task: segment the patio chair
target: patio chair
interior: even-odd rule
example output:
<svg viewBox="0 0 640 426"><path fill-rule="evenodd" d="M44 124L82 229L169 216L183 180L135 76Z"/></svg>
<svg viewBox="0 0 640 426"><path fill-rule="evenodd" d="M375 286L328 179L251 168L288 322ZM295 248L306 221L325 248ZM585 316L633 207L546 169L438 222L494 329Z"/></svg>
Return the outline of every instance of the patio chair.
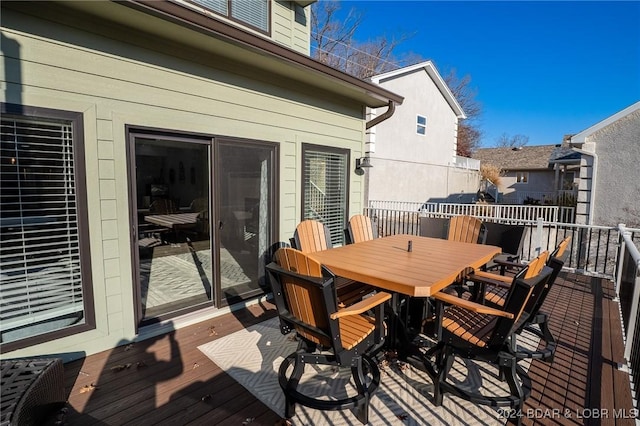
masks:
<svg viewBox="0 0 640 426"><path fill-rule="evenodd" d="M321 410L333 410L355 408L355 416L364 424L368 423L368 407L371 396L380 383L380 372L375 361L370 356L384 344L383 304L392 297L387 293L380 292L349 307L340 308L337 303L335 285L335 275L302 252L291 248L280 248L275 255L276 261L266 266L280 320L281 332L287 334L295 330L299 340L298 349L283 361L279 369L279 383L286 397L285 415L287 419L295 416L295 403ZM299 384L307 364L319 364L351 369L353 381L358 394L354 396L337 396L333 400L329 394L320 399L309 396L299 389ZM361 314L370 311L375 312L375 317ZM370 376L368 383L365 376ZM288 376L291 365L292 371Z"/></svg>
<svg viewBox="0 0 640 426"><path fill-rule="evenodd" d="M448 223L447 239L453 241L484 244L486 237L486 228L482 221L472 216L466 216L455 216L451 217Z"/></svg>
<svg viewBox="0 0 640 426"><path fill-rule="evenodd" d="M558 244L550 254L550 258L556 258L565 263L566 258L569 253L567 249L571 240L571 236L567 236ZM523 264L517 261L506 260L498 258L499 259L494 259L494 263L500 267L500 274L503 275L505 274L507 270L517 269L521 268Z"/></svg>
<svg viewBox="0 0 640 426"><path fill-rule="evenodd" d="M332 248L332 244L329 229L321 222L314 220L303 220L296 228L292 242L292 247L304 253L311 253ZM336 282L337 293L339 302L345 305L349 305L358 301L375 290L372 286L341 277L337 277Z"/></svg>
<svg viewBox="0 0 640 426"><path fill-rule="evenodd" d="M485 244L497 246L502 248L502 253L496 257L486 265L486 270L491 270L500 269L503 276L505 267L499 262L518 262L520 259L520 253L525 229L525 225L512 225L490 222L485 222L486 234Z"/></svg>
<svg viewBox="0 0 640 426"><path fill-rule="evenodd" d="M355 215L350 218L345 231L345 235L347 244L357 243L378 238L377 228L373 225L372 221L369 217L362 215Z"/></svg>
<svg viewBox="0 0 640 426"><path fill-rule="evenodd" d="M437 344L426 352L422 358L427 372L434 382L434 403L437 407L442 404L444 394L448 393L478 404L494 406L509 406L514 408L513 413L521 412L525 399L530 395L531 383L526 373L518 364L518 359L512 348L513 334L526 318L525 306L533 298L539 297L539 290L545 285L551 274L550 268L543 268L542 272L533 278L516 278L509 289L505 305L501 308L494 308L448 294L440 292L433 295L440 307L444 303L450 305L439 318L441 332ZM498 376L506 381L510 392L505 395L489 395L477 389L471 389L448 379L455 357L463 358L468 365L481 361L492 365L498 369ZM520 418L514 419L520 422Z"/></svg>

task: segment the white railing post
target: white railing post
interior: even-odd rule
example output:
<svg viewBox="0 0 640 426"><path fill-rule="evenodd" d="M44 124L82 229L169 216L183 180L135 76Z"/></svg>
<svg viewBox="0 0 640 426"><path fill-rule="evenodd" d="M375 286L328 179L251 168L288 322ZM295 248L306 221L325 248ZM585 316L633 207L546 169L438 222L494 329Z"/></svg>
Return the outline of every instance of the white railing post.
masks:
<svg viewBox="0 0 640 426"><path fill-rule="evenodd" d="M536 256L541 254L540 253L544 250L542 249L543 235L543 226L544 218L542 217L538 217L537 219L536 230L537 235L536 238L537 242L537 246L534 250L536 251Z"/></svg>

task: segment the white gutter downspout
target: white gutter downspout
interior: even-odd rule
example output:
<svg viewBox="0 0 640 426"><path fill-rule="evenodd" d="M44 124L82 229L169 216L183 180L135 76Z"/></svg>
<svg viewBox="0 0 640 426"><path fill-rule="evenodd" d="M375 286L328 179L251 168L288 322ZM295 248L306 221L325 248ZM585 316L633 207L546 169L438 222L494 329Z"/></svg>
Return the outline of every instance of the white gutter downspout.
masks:
<svg viewBox="0 0 640 426"><path fill-rule="evenodd" d="M598 157L595 152L589 152L582 149L576 148L571 148L575 151L583 155L591 156L593 159L592 174L592 178L591 193L589 199L589 212L588 225L593 225L594 205L595 207L594 199L597 180L597 171Z"/></svg>

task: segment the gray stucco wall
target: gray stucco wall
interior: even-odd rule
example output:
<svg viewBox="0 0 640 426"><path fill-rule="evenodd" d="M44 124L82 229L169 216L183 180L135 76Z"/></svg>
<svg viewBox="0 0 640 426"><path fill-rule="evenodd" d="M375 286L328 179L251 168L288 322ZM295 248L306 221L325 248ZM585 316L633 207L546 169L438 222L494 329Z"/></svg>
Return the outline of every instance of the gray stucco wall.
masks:
<svg viewBox="0 0 640 426"><path fill-rule="evenodd" d="M593 212L594 213L593 224L599 225L612 226L622 223L632 227L640 227L640 111L635 111L627 116L599 130L588 138L587 142L594 143L597 156L596 182Z"/></svg>

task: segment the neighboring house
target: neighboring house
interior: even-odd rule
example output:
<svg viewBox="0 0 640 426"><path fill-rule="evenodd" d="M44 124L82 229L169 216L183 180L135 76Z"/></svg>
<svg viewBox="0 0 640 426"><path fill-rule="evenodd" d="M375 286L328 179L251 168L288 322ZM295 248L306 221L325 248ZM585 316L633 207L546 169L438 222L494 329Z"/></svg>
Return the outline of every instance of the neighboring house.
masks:
<svg viewBox="0 0 640 426"><path fill-rule="evenodd" d="M319 217L330 225L333 238L339 243L348 216L362 211L364 179L354 172L356 160L364 155L366 109L400 104L404 98L369 82L362 81L309 58L309 1L178 1L2 2L2 133L0 322L3 358L58 354L68 359L97 352L215 316L222 307L263 294L264 265L274 244L290 239L298 222L305 217Z"/></svg>
<svg viewBox="0 0 640 426"><path fill-rule="evenodd" d="M565 145L552 145L524 146L520 148L501 147L497 148L482 148L475 151L473 157L482 163L495 166L501 169L503 174L499 187L499 202L518 204L528 203L555 204L563 190L573 194L575 183L576 173L575 169L581 157Z"/></svg>
<svg viewBox="0 0 640 426"><path fill-rule="evenodd" d="M479 163L471 159L456 156L458 121L467 117L431 60L372 77L372 81L406 98L403 105L396 110L393 117L369 129L366 151L372 166L366 173L366 199L389 201L421 201L445 199L450 195L468 193L475 196L479 182ZM370 113L373 120L382 113L374 108Z"/></svg>
<svg viewBox="0 0 640 426"><path fill-rule="evenodd" d="M582 154L578 202L576 214L578 223L612 226L622 223L632 227L640 227L640 101L571 137L571 146Z"/></svg>

